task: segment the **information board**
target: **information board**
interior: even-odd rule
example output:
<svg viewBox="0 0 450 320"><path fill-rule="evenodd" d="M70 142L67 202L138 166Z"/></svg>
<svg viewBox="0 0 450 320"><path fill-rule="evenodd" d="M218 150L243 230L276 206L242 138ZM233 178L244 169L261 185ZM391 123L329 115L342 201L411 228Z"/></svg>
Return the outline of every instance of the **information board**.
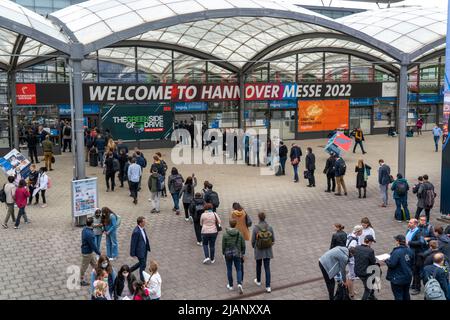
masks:
<svg viewBox="0 0 450 320"><path fill-rule="evenodd" d="M95 211L98 206L98 195L97 178L86 178L88 179L76 180L72 181L72 216L75 218L83 216L94 215Z"/></svg>

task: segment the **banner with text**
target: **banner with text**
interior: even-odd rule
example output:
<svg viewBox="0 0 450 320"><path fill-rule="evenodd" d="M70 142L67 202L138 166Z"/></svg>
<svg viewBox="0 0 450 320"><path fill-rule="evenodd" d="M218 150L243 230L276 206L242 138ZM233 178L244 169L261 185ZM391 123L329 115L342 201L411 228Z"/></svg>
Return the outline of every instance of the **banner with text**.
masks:
<svg viewBox="0 0 450 320"><path fill-rule="evenodd" d="M298 106L298 132L308 132L329 131L337 129L348 129L349 125L349 100L314 100L310 101L299 101Z"/></svg>

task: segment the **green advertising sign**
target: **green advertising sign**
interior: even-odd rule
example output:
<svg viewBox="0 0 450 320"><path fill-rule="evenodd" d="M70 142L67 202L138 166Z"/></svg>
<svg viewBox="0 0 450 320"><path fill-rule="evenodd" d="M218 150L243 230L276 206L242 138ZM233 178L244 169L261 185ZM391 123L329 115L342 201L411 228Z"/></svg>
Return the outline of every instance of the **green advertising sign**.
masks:
<svg viewBox="0 0 450 320"><path fill-rule="evenodd" d="M173 113L170 106L166 103L154 103L143 105L108 105L102 107L102 127L105 129L110 129L111 133L115 139L130 140L161 139L169 139L172 132L173 118Z"/></svg>

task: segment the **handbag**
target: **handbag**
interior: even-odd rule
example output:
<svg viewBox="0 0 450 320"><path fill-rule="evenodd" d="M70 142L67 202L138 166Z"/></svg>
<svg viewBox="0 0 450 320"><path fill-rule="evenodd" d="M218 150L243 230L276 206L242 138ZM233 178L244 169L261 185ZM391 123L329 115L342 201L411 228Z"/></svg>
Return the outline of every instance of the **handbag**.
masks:
<svg viewBox="0 0 450 320"><path fill-rule="evenodd" d="M389 175L390 183L393 183L395 181L392 175Z"/></svg>
<svg viewBox="0 0 450 320"><path fill-rule="evenodd" d="M306 169L303 173L304 179L309 179L309 171L307 170Z"/></svg>
<svg viewBox="0 0 450 320"><path fill-rule="evenodd" d="M222 231L222 227L218 222L217 216L215 212L214 214L215 218L215 223L217 231L218 232Z"/></svg>
<svg viewBox="0 0 450 320"><path fill-rule="evenodd" d="M54 164L56 160L54 156L52 156L51 161L52 164Z"/></svg>
<svg viewBox="0 0 450 320"><path fill-rule="evenodd" d="M246 225L248 228L252 226L252 221L249 215L246 213L245 215Z"/></svg>
<svg viewBox="0 0 450 320"><path fill-rule="evenodd" d="M295 159L291 161L291 164L294 165L298 165L299 163L299 159L297 158L293 158Z"/></svg>

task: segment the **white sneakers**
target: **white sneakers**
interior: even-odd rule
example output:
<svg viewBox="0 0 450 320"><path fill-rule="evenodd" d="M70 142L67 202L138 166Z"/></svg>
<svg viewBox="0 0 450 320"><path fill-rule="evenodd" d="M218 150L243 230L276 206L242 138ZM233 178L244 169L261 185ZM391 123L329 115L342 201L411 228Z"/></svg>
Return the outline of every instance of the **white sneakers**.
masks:
<svg viewBox="0 0 450 320"><path fill-rule="evenodd" d="M254 282L257 286L261 286L261 282L258 282L257 279L254 279Z"/></svg>
<svg viewBox="0 0 450 320"><path fill-rule="evenodd" d="M206 258L203 260L203 264L205 264L209 262L210 262L210 258Z"/></svg>
<svg viewBox="0 0 450 320"><path fill-rule="evenodd" d="M233 287L228 284L227 285L227 289L231 291L233 290Z"/></svg>
<svg viewBox="0 0 450 320"><path fill-rule="evenodd" d="M188 222L189 222L189 218L185 218L185 221Z"/></svg>
<svg viewBox="0 0 450 320"><path fill-rule="evenodd" d="M243 294L243 288L241 284L238 284L238 289L240 294Z"/></svg>
<svg viewBox="0 0 450 320"><path fill-rule="evenodd" d="M269 287L267 287L266 290L267 293L271 293L271 288Z"/></svg>
<svg viewBox="0 0 450 320"><path fill-rule="evenodd" d="M214 264L215 262L215 260L211 260L211 264Z"/></svg>
<svg viewBox="0 0 450 320"><path fill-rule="evenodd" d="M197 242L198 247L199 246L202 246L202 243L201 242Z"/></svg>

